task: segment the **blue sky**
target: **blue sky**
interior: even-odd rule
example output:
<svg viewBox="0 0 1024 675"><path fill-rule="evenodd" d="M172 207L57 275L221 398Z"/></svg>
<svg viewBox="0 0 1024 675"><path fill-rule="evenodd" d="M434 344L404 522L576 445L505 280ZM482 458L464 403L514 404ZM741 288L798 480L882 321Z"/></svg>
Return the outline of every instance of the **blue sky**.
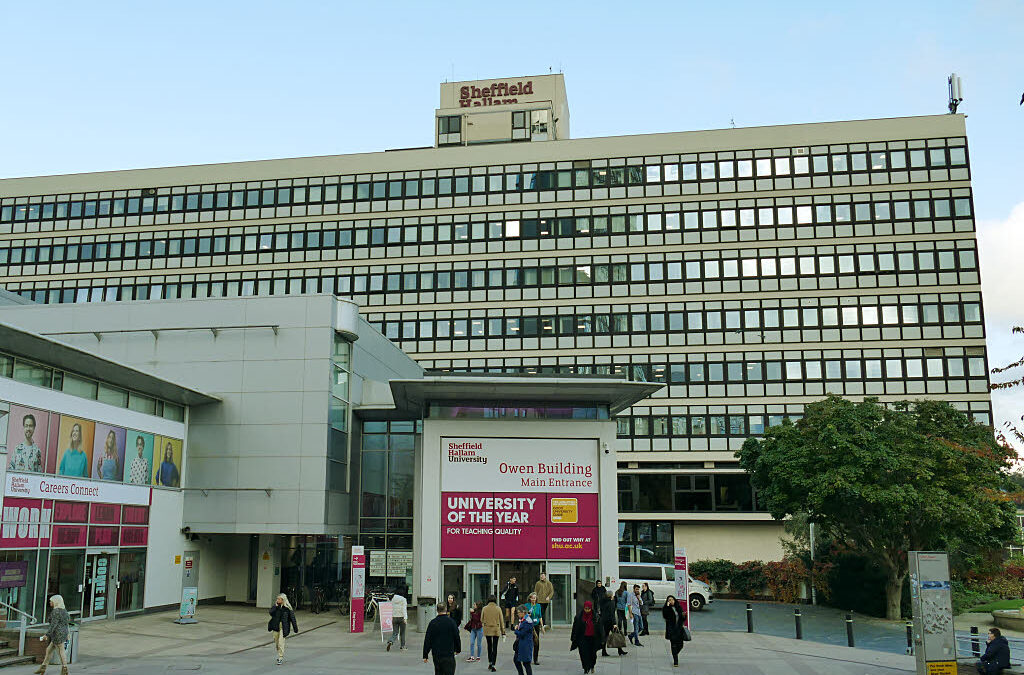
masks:
<svg viewBox="0 0 1024 675"><path fill-rule="evenodd" d="M440 81L565 72L574 138L684 130L747 126L945 113L947 75L955 70L963 79L986 300L992 363L1011 360L1024 351L1024 338L1010 339L1007 327L1024 322L1024 302L1018 300L1024 279L1018 260L1024 233L1024 107L1017 106L1024 89L1024 3L1011 0L972 2L630 2L376 2L281 2L72 3L0 1L0 65L5 94L0 109L0 177L357 152L430 144ZM1015 404L1018 417L1024 409L1024 395Z"/></svg>

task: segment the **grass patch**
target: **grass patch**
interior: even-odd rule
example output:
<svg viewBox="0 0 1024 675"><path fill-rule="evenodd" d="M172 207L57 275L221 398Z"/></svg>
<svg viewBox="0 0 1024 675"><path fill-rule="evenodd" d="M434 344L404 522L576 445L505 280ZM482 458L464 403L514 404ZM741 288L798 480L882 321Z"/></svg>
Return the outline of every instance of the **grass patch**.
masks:
<svg viewBox="0 0 1024 675"><path fill-rule="evenodd" d="M1009 610L1020 609L1024 604L1024 599L1008 599L975 606L965 610L971 612L990 612L996 610Z"/></svg>

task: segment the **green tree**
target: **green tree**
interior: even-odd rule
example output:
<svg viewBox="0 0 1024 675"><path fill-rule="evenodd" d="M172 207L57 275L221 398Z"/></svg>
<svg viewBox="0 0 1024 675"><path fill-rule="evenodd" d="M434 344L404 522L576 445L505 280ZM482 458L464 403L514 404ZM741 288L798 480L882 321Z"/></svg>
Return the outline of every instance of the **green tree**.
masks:
<svg viewBox="0 0 1024 675"><path fill-rule="evenodd" d="M991 430L944 402L928 401L901 403L887 409L872 398L859 403L831 396L807 406L804 417L794 424L788 420L768 430L763 439L747 439L739 454L741 464L751 475L760 500L777 519L801 513L821 527L823 534L874 560L886 574L886 616L898 620L902 588L907 572L909 550L977 550L997 548L1014 535L1014 508L1002 492L1012 451L996 442Z"/></svg>

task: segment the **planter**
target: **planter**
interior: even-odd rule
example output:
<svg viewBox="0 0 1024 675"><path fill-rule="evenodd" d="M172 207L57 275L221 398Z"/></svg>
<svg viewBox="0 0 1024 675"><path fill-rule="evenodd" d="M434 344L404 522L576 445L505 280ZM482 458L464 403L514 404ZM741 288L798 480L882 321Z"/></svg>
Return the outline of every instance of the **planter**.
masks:
<svg viewBox="0 0 1024 675"><path fill-rule="evenodd" d="M999 627L1019 631L1024 631L1024 617L1019 610L996 610L991 612L995 625Z"/></svg>

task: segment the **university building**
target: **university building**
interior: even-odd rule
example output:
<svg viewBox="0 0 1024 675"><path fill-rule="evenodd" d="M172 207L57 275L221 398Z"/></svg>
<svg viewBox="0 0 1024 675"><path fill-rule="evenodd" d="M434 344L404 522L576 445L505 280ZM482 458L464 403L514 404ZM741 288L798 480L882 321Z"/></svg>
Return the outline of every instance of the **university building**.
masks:
<svg viewBox="0 0 1024 675"><path fill-rule="evenodd" d="M172 301L328 295L352 301L361 315L430 377L579 378L651 383L647 396L609 414L614 416L619 560L669 563L673 546L686 546L690 558L778 559L782 529L761 507L734 454L744 440L830 393L892 401L923 396L947 401L989 424L991 416L967 138L962 114L580 139L571 139L565 86L561 74L442 84L433 147L360 154L0 180L0 286L47 309L15 309L18 316L76 306L75 316L116 303L138 309L111 313L112 328L145 330L159 324L145 309ZM346 441L378 470L357 475L349 464L345 480L359 482L342 521L312 518L265 534L307 538L286 545L315 559L315 537L345 535L371 552L369 579L390 583L402 575L415 538L416 505L377 496L392 455L421 462L424 418L355 415ZM453 420L538 414L534 391L513 388L508 399L465 409L426 395L427 413ZM89 321L31 329L91 350L108 348ZM198 486L197 456L186 463L183 481ZM197 519L196 532L213 525Z"/></svg>

